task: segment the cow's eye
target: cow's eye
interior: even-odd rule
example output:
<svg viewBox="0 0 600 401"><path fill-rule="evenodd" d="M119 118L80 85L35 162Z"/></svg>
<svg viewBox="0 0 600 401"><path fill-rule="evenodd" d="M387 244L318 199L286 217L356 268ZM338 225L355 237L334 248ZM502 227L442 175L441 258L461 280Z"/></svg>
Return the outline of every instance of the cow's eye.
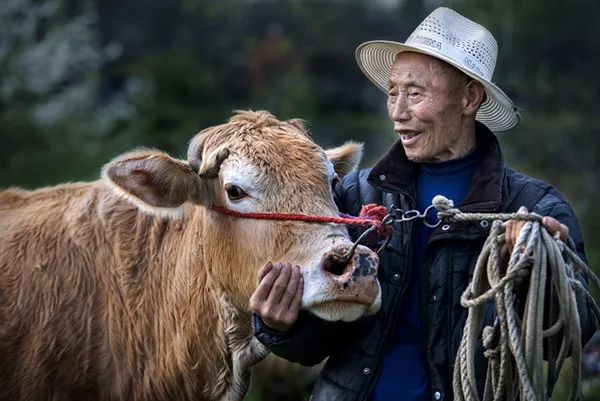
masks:
<svg viewBox="0 0 600 401"><path fill-rule="evenodd" d="M242 199L248 196L241 188L235 185L231 184L226 184L225 186L225 190L230 201L237 201Z"/></svg>

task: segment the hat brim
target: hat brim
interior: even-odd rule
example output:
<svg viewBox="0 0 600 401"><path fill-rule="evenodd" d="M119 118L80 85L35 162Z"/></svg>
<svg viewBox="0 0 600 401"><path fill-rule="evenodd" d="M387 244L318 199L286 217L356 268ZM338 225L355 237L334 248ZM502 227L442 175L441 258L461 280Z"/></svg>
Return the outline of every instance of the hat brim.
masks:
<svg viewBox="0 0 600 401"><path fill-rule="evenodd" d="M513 127L521 120L520 115L511 99L496 85L480 76L465 68L446 56L430 48L413 46L391 41L372 41L361 44L356 50L356 60L360 69L378 88L387 94L389 75L397 54L406 51L422 53L440 59L455 67L483 85L487 94L486 99L480 107L475 118L494 132L504 131Z"/></svg>

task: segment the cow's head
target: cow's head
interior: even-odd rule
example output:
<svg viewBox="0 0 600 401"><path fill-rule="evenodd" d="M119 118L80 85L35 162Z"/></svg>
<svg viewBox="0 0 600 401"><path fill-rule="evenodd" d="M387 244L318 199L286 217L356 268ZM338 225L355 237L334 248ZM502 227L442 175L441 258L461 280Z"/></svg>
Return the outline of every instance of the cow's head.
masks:
<svg viewBox="0 0 600 401"><path fill-rule="evenodd" d="M279 121L267 112L238 112L228 123L206 129L195 136L190 143L187 162L174 159L161 152L142 150L123 155L105 166L103 174L113 188L146 212L173 218L182 218L189 209L194 213L202 213L203 234L201 239L204 261L221 288L242 308L247 308L249 298L256 286L257 270L269 261L285 261L300 266L304 279L303 307L320 317L329 320L354 320L366 313L376 313L380 304L380 288L376 278L378 255L360 245L348 263L340 263L340 258L352 245L345 227L333 224L310 224L301 222L246 219L226 216L210 209L211 205L220 205L237 212L290 213L323 216L338 216L338 211L334 203L332 188L338 179L357 167L362 151L361 145L351 143L325 152L312 141L300 120Z"/></svg>

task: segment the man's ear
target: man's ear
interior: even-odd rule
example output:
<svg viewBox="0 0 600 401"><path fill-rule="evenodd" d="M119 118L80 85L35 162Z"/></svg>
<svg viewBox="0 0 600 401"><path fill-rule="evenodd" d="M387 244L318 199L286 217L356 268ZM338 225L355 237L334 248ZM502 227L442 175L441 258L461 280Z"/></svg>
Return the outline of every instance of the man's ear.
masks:
<svg viewBox="0 0 600 401"><path fill-rule="evenodd" d="M208 187L186 162L174 159L165 153L159 151L142 149L124 154L114 159L105 166L102 171L102 176L116 192L123 196L142 210L151 214L179 218L183 214L182 205L187 202L206 205L209 201Z"/></svg>
<svg viewBox="0 0 600 401"><path fill-rule="evenodd" d="M333 165L335 171L340 179L349 173L357 169L362 157L363 149L363 143L348 142L338 148L329 149L325 151L327 157Z"/></svg>
<svg viewBox="0 0 600 401"><path fill-rule="evenodd" d="M486 92L485 94L485 89L481 83L475 80L471 80L465 87L465 91L464 96L462 101L463 103L464 113L467 115L474 115L480 107L485 100Z"/></svg>

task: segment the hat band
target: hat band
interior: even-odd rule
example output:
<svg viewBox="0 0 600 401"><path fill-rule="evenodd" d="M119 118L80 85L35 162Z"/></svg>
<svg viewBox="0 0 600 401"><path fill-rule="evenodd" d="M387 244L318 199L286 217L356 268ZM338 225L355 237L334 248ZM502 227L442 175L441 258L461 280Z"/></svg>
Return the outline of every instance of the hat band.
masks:
<svg viewBox="0 0 600 401"><path fill-rule="evenodd" d="M442 58L453 62L454 65L460 68L467 70L483 79L491 82L491 78L492 74L484 72L478 65L479 63L474 60L470 55L470 54L444 40L442 41L430 37L413 34L406 40L405 45L421 49L426 52L434 52Z"/></svg>

